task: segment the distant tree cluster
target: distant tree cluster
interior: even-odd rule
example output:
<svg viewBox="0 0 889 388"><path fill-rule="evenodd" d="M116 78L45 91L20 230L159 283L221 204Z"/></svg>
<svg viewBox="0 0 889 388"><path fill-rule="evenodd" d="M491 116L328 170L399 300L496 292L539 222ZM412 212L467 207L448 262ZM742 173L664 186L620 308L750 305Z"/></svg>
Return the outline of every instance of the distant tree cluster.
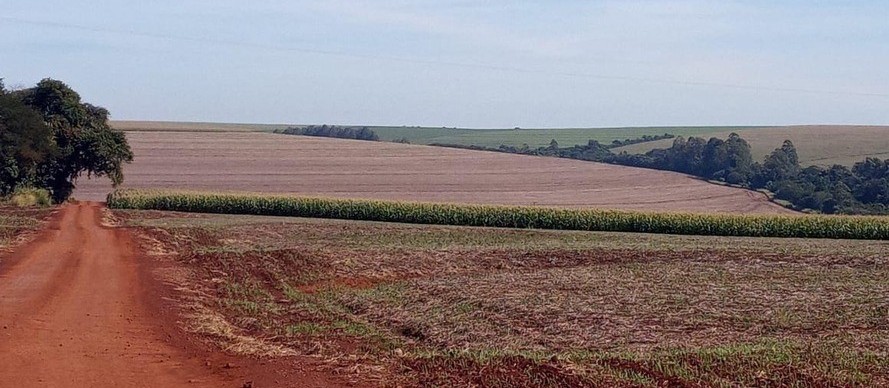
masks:
<svg viewBox="0 0 889 388"><path fill-rule="evenodd" d="M360 127L352 127L321 125L322 126L313 125L304 127L292 127L281 130L277 130L274 132L284 134L310 136L338 138L374 141L378 141L379 137L375 132L366 126Z"/></svg>
<svg viewBox="0 0 889 388"><path fill-rule="evenodd" d="M776 197L793 203L800 207L819 210L826 213L875 214L889 214L889 160L881 160L877 158L869 158L855 164L851 169L841 165L835 165L828 168L812 166L800 170L794 175L787 176L785 180L775 181L768 187L775 192Z"/></svg>
<svg viewBox="0 0 889 388"><path fill-rule="evenodd" d="M553 139L547 147L542 147L533 152L534 155L550 156L591 161L600 161L607 157L611 152L608 147L601 144L595 140L589 140L586 145L575 145L568 147L561 148L556 140Z"/></svg>
<svg viewBox="0 0 889 388"><path fill-rule="evenodd" d="M548 156L600 162L605 160L608 156L613 155L608 147L604 146L595 140L589 140L588 144L584 145L575 145L570 147L560 148L557 141L554 138L547 147L531 148L527 143L520 146L501 145L496 148L492 148L483 146L435 143L429 144L434 146L499 152L543 156Z"/></svg>
<svg viewBox="0 0 889 388"><path fill-rule="evenodd" d="M654 149L644 154L614 153L609 148L592 139L585 145L562 147L553 139L548 146L534 149L526 144L518 147L503 145L497 148L455 145L438 145L461 148L533 155L559 157L678 172L710 180L720 181L751 189L765 189L774 193L775 197L788 202L798 209L808 209L830 214L838 213L853 214L889 214L889 160L868 158L850 168L840 165L825 168L817 166L802 168L794 144L788 140L766 157L761 163L754 161L749 144L737 134L731 133L726 140L713 137L708 140L696 137L676 137L671 147L664 149Z"/></svg>
<svg viewBox="0 0 889 388"><path fill-rule="evenodd" d="M662 135L644 135L638 138L632 139L617 140L613 140L608 146L609 149L613 148L617 148L630 145L660 140L669 139L675 138L676 136L672 134L666 133Z"/></svg>
<svg viewBox="0 0 889 388"><path fill-rule="evenodd" d="M123 133L112 129L108 124L109 111L101 107L82 102L80 96L63 82L45 78L32 88L14 91L7 91L0 81L0 164L0 195L7 195L22 188L40 188L48 190L56 202L64 201L71 195L77 179L84 173L88 176L108 176L115 186L123 182L122 164L132 161L133 155Z"/></svg>
<svg viewBox="0 0 889 388"><path fill-rule="evenodd" d="M634 154L622 153L605 157L602 161L618 164L679 172L708 179L723 181L733 184L742 185L749 181L756 170L749 144L733 132L726 141L714 137L707 141L702 138L692 137L688 138L678 137L674 140L672 147L665 149L655 149L643 154Z"/></svg>
<svg viewBox="0 0 889 388"><path fill-rule="evenodd" d="M775 197L788 202L798 209L809 209L831 214L836 213L859 214L889 214L889 160L883 161L877 158L868 158L850 168L840 165L834 165L830 167L811 166L804 168L800 166L798 154L792 142L787 140L760 163L753 161L749 144L733 132L726 141L712 137L709 141L694 137L687 139L677 138L671 148L652 150L643 155L620 154L604 158L604 162L681 172L707 179L721 181L753 189L765 189L774 193Z"/></svg>

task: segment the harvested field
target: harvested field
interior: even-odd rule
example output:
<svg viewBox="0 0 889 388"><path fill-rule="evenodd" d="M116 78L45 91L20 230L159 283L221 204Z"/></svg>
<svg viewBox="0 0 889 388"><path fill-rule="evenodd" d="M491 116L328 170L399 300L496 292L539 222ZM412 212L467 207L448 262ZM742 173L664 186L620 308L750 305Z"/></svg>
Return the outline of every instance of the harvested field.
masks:
<svg viewBox="0 0 889 388"><path fill-rule="evenodd" d="M290 125L282 124L250 124L228 123L185 122L159 121L118 121L117 120L109 122L113 128L124 131L151 131L174 132L270 132L274 130L288 127Z"/></svg>
<svg viewBox="0 0 889 388"><path fill-rule="evenodd" d="M396 385L559 386L879 386L889 383L889 263L889 242L670 236L638 234L513 230L268 217L186 214L149 211L114 211L123 223L142 229L145 245L174 257L194 274L189 289L201 290L207 307L219 312L243 334L263 338L298 353L326 360L332 369Z"/></svg>
<svg viewBox="0 0 889 388"><path fill-rule="evenodd" d="M399 144L281 135L262 133L128 132L127 136L136 156L135 162L125 168L126 188L174 188L211 191L249 191L356 198L487 204L558 206L562 207L701 212L784 213L791 212L771 202L762 194L708 183L680 174L571 160ZM81 179L74 195L79 199L103 200L111 187L102 181Z"/></svg>
<svg viewBox="0 0 889 388"><path fill-rule="evenodd" d="M757 127L728 127L724 126L710 127L640 127L518 129L509 128L485 129L403 126L368 126L384 141L407 140L412 144L421 144L426 145L435 143L444 144L477 145L496 148L502 144L518 146L526 144L534 148L548 145L553 138L563 146L585 144L592 139L608 145L614 140L634 139L647 135L662 135L666 133L682 136L692 136L707 133L752 129ZM110 123L114 128L126 131L170 131L201 132L205 131L230 132L234 131L247 132L268 132L293 126L302 126L298 124L251 124L188 122L115 120Z"/></svg>
<svg viewBox="0 0 889 388"><path fill-rule="evenodd" d="M794 143L803 166L814 165L829 166L835 164L850 166L869 157L889 158L889 126L825 126L795 126L740 130L736 132L751 145L755 161L760 161L773 150L780 147L784 140L789 139ZM669 148L673 139L669 139L616 148L615 152L626 151L630 153L643 153L655 148ZM714 136L725 139L732 131L715 131L710 133L698 135L707 138Z"/></svg>

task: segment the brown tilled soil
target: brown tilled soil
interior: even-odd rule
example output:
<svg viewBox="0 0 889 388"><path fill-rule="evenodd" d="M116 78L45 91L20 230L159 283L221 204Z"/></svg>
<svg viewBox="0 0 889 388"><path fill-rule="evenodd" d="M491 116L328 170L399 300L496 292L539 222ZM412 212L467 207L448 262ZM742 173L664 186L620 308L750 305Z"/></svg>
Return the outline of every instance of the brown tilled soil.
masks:
<svg viewBox="0 0 889 388"><path fill-rule="evenodd" d="M206 345L180 330L176 307L169 304L173 290L157 281L152 271L154 264L142 257L128 230L101 226L101 209L96 203L67 204L52 217L47 227L31 242L17 249L0 263L0 386L31 387L152 387L343 386L335 378L314 372L293 360L262 360L231 356Z"/></svg>
<svg viewBox="0 0 889 388"><path fill-rule="evenodd" d="M887 242L668 236L637 234L539 231L427 226L323 220L127 211L115 213L123 223L140 226L144 242L192 271L189 287L202 289L204 306L219 313L241 333L325 362L329 370L389 386L576 387L670 386L683 387L738 386L880 386L889 383L889 346Z"/></svg>
<svg viewBox="0 0 889 388"><path fill-rule="evenodd" d="M144 188L178 188L199 190L268 192L396 200L522 205L539 205L670 211L763 213L786 213L790 211L770 202L760 193L710 184L681 174L572 160L400 144L255 133L126 132L135 154L135 162L125 168L125 187ZM74 197L81 199L102 201L111 189L107 182L82 178Z"/></svg>

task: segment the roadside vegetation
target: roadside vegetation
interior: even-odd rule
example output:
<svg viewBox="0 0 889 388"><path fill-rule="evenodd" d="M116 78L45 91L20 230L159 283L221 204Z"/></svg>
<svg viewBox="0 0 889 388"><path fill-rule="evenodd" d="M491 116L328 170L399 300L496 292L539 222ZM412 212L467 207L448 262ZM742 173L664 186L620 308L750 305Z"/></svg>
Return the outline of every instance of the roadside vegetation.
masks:
<svg viewBox="0 0 889 388"><path fill-rule="evenodd" d="M40 193L40 189L48 191L55 202L62 202L70 196L79 177L109 177L116 186L123 182L122 165L132 160L133 156L123 133L112 129L108 125L109 112L101 107L82 102L78 94L62 82L45 78L32 88L12 91L7 91L0 82L0 164L0 196L22 197L26 191L33 194ZM38 194L34 201L43 200Z"/></svg>
<svg viewBox="0 0 889 388"><path fill-rule="evenodd" d="M8 204L0 204L0 253L4 253L8 251L11 246L20 241L20 238L26 233L35 231L41 227L44 221L49 215L51 210L47 208L21 207L6 203ZM2 265L2 257L0 257L0 265Z"/></svg>
<svg viewBox="0 0 889 388"><path fill-rule="evenodd" d="M150 251L170 255L193 274L184 287L231 325L228 334L256 338L279 353L313 356L340 372L391 386L557 387L562 386L727 386L879 386L889 384L889 276L886 241L714 237L431 226L352 221L117 210L115 214L126 224L141 229ZM191 326L222 342L207 326ZM229 347L262 354L262 348Z"/></svg>
<svg viewBox="0 0 889 388"><path fill-rule="evenodd" d="M841 216L798 216L673 213L653 213L607 210L447 204L302 197L262 194L211 193L124 189L115 191L108 196L107 203L110 208L212 213L328 218L426 224L545 229L633 232L699 235L863 239L889 240L889 220L883 217Z"/></svg>
<svg viewBox="0 0 889 388"><path fill-rule="evenodd" d="M26 187L19 187L11 194L7 198L5 202L18 207L47 207L52 205L52 201L51 194L46 189L38 189Z"/></svg>

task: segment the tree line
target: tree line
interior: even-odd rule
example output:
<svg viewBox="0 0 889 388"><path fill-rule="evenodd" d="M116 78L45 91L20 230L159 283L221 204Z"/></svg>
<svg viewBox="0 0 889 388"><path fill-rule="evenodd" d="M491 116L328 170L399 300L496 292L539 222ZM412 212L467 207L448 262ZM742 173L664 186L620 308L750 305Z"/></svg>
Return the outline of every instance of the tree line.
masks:
<svg viewBox="0 0 889 388"><path fill-rule="evenodd" d="M366 126L360 127L335 126L331 125L312 125L303 127L291 127L284 129L275 131L275 133L294 135L325 137L373 141L379 141L379 136L372 130Z"/></svg>
<svg viewBox="0 0 889 388"><path fill-rule="evenodd" d="M718 181L750 189L764 189L773 193L775 198L786 201L799 210L809 209L828 214L889 214L889 161L876 158L867 158L850 168L842 165L801 167L796 149L791 141L787 140L760 162L754 160L749 144L736 133L732 133L725 140L714 137L707 140L697 137L676 137L670 148L654 149L643 154L613 153L610 148L592 139L587 144L562 147L554 140L546 147L532 148L527 145L518 147L503 145L497 148L473 146L439 145L452 147L575 159L678 172L714 181Z"/></svg>
<svg viewBox="0 0 889 388"><path fill-rule="evenodd" d="M675 138L676 136L672 134L666 133L662 135L643 135L640 137L631 139L629 138L622 140L614 139L608 146L608 148L617 148L630 145L660 140L669 139Z"/></svg>
<svg viewBox="0 0 889 388"><path fill-rule="evenodd" d="M123 181L123 164L132 161L133 155L123 132L112 129L108 124L109 112L104 108L81 101L80 95L63 82L47 78L30 88L19 90L7 90L0 79L0 195L6 196L20 189L33 188L48 190L55 202L62 202L70 196L78 178L85 174L89 177L108 176L116 187Z"/></svg>
<svg viewBox="0 0 889 388"><path fill-rule="evenodd" d="M733 132L726 140L712 138L708 141L694 137L687 139L677 138L670 148L652 150L643 155L619 154L609 157L604 161L618 164L682 172L710 180L721 181L752 189L765 189L773 193L775 198L789 202L798 210L808 209L830 214L838 213L855 214L889 214L889 160L884 161L877 158L867 158L850 168L842 165L835 165L828 167L815 166L801 167L796 149L790 140L786 140L760 163L753 160L749 144Z"/></svg>

